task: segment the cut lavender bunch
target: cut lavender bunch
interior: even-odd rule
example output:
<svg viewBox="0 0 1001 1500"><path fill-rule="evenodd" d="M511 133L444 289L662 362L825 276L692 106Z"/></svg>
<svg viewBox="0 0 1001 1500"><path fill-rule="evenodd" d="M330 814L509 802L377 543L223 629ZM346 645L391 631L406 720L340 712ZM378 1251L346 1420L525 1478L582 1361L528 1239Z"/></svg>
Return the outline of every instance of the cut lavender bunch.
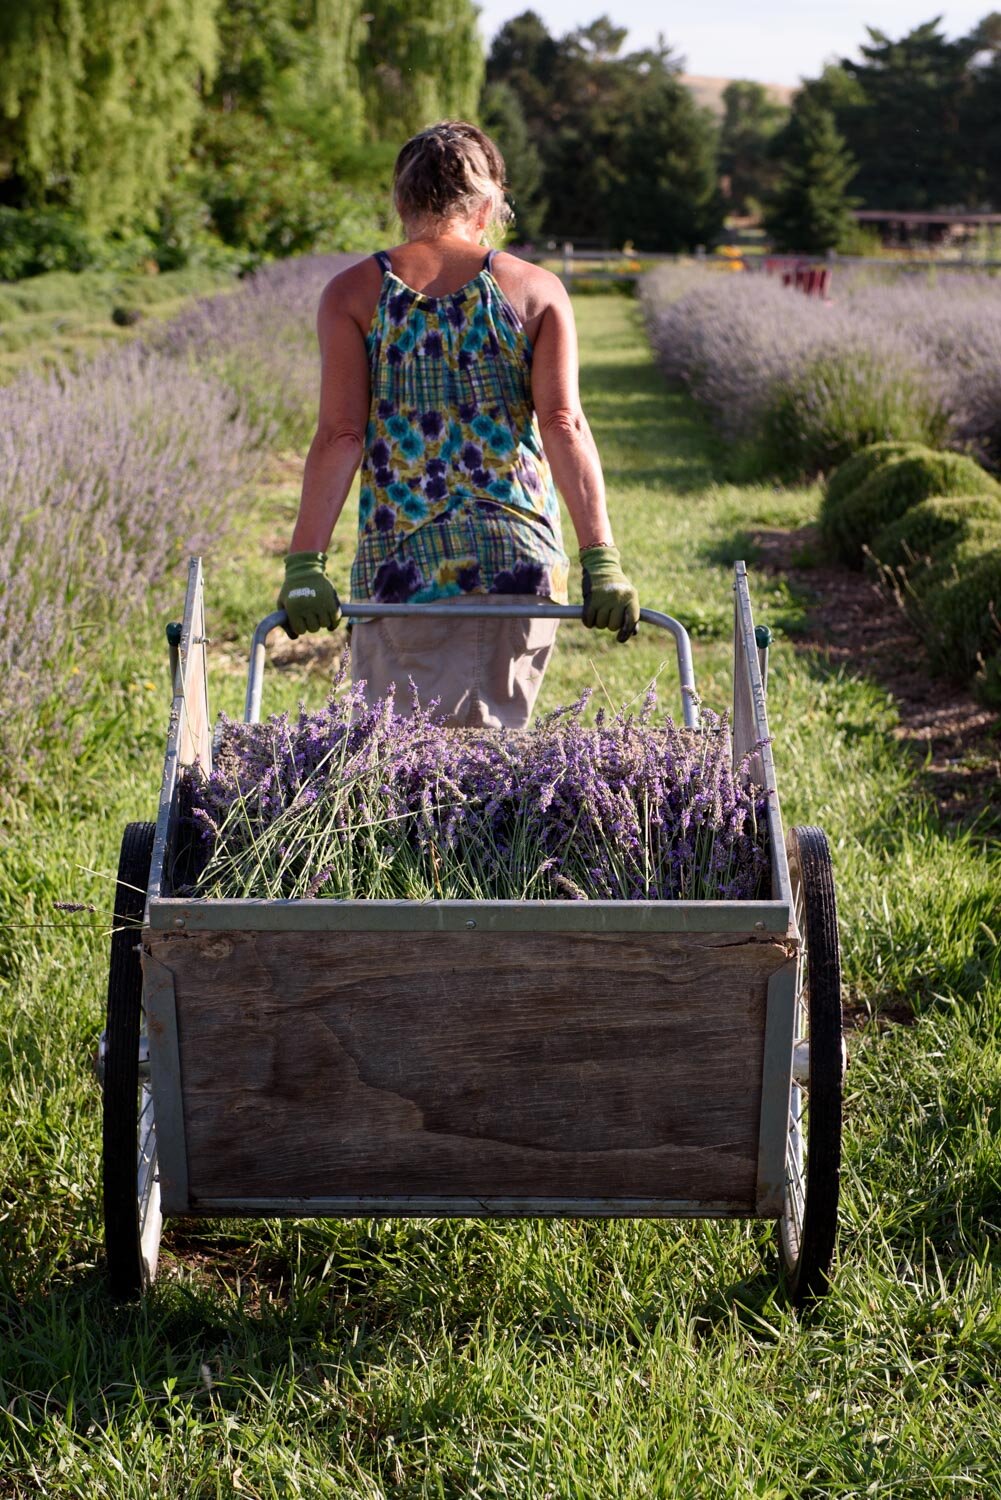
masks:
<svg viewBox="0 0 1001 1500"><path fill-rule="evenodd" d="M609 899L613 900L754 899L768 888L765 793L747 782L746 767L731 768L727 721L703 709L701 730L691 731L659 717L652 689L639 713L622 712L585 723L587 695L520 734L448 729L420 704L406 717L397 714L392 696L368 708L356 689L334 696L321 712L277 716L258 726L225 720L215 766L208 778L194 770L185 783L185 815L198 850L195 894L212 897L379 899Z"/></svg>

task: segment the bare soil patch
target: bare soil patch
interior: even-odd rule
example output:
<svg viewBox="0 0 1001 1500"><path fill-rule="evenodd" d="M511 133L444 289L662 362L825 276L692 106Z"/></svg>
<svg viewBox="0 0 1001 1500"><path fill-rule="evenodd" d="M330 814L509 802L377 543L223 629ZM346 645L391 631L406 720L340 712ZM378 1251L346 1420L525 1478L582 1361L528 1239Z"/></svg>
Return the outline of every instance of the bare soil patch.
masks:
<svg viewBox="0 0 1001 1500"><path fill-rule="evenodd" d="M763 530L751 532L758 568L785 575L808 599L807 630L795 638L796 649L822 653L829 661L869 675L892 695L899 713L896 737L913 746L925 759L928 782L941 811L952 820L979 816L1000 820L1001 737L997 712L979 703L966 688L931 674L921 637L891 592L868 575L814 560L820 552L815 525L795 531Z"/></svg>

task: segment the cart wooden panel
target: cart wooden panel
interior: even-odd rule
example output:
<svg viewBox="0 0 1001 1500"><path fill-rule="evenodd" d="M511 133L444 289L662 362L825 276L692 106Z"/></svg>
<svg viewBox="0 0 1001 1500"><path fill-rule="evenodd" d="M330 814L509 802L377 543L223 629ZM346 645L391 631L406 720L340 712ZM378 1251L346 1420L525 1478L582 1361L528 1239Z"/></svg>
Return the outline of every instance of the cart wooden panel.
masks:
<svg viewBox="0 0 1001 1500"><path fill-rule="evenodd" d="M757 654L743 568L737 565L734 749L769 788L772 900L753 902L280 902L180 900L170 895L179 770L195 758L210 762L199 567L193 565L163 782L144 934L145 1003L154 1091L162 1200L165 1213L779 1215L783 1204L797 944Z"/></svg>
<svg viewBox="0 0 1001 1500"><path fill-rule="evenodd" d="M154 934L150 953L173 977L190 1199L439 1195L445 1198L652 1198L725 1204L731 1212L755 1212L765 1009L769 979L788 959L786 943L734 934L411 933L389 942L383 932Z"/></svg>

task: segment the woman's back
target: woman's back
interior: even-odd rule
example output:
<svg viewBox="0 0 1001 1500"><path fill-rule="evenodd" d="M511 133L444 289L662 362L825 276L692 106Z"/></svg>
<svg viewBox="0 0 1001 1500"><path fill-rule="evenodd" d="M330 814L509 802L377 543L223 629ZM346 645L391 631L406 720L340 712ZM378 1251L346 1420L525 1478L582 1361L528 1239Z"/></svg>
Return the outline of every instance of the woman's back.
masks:
<svg viewBox="0 0 1001 1500"><path fill-rule="evenodd" d="M381 251L374 257L383 276L366 337L371 395L361 477L358 550L351 578L356 597L423 602L471 593L531 593L562 600L566 597L567 560L562 547L558 501L535 418L531 390L531 345L518 314L492 273L493 252L470 255L468 243L461 255L429 254L434 247L418 245L420 256ZM423 287L416 287L401 274L405 270Z"/></svg>

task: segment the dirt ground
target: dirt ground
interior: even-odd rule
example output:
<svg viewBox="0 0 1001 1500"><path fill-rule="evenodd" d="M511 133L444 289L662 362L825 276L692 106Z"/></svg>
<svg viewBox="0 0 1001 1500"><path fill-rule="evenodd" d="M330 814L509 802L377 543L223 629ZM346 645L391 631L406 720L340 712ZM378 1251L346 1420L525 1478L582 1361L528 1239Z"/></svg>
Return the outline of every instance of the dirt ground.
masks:
<svg viewBox="0 0 1001 1500"><path fill-rule="evenodd" d="M913 745L925 760L928 784L943 813L950 819L965 819L979 815L1001 825L1001 721L997 712L979 703L966 688L931 675L919 634L891 591L866 574L815 562L820 553L814 526L796 531L757 531L751 536L758 553L754 567L783 574L808 600L807 631L795 638L798 649L824 652L831 661L866 673L892 694L899 711L898 738Z"/></svg>

